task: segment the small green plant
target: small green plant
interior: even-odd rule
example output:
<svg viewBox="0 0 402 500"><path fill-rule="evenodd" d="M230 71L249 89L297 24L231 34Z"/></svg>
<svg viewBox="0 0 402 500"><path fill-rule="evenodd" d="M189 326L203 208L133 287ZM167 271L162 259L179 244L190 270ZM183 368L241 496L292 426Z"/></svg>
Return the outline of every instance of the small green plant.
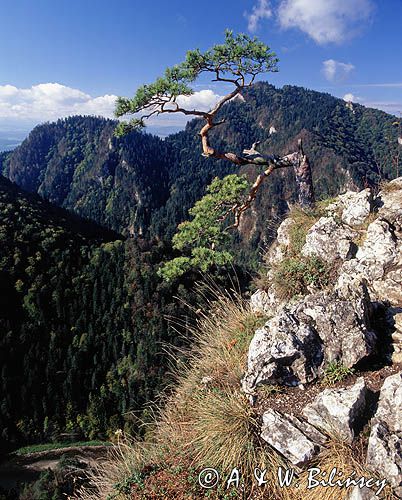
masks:
<svg viewBox="0 0 402 500"><path fill-rule="evenodd" d="M330 266L325 262L316 256L304 257L288 257L284 259L277 265L273 269L273 281L279 297L283 299L290 299L296 296L307 294L309 286L313 286L318 289L324 288L328 285L330 277Z"/></svg>
<svg viewBox="0 0 402 500"><path fill-rule="evenodd" d="M144 479L142 474L138 471L134 471L131 476L125 478L121 481L118 482L113 485L113 489L115 490L115 493L110 494L107 496L107 500L113 500L118 498L122 494L126 495L130 495L132 491L133 486L136 485L141 489L145 488L144 487Z"/></svg>
<svg viewBox="0 0 402 500"><path fill-rule="evenodd" d="M259 395L271 396L272 395L279 394L285 391L283 386L268 384L263 384L259 386L258 385L257 391Z"/></svg>
<svg viewBox="0 0 402 500"><path fill-rule="evenodd" d="M345 379L354 373L354 368L349 368L345 366L339 361L335 361L330 363L329 363L324 373L323 384L326 385L333 385Z"/></svg>

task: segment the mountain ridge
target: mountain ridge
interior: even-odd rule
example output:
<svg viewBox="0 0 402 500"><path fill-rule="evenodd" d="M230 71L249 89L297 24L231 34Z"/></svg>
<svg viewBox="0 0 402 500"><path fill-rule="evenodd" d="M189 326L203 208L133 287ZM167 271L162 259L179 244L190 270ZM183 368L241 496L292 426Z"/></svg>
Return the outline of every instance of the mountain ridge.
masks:
<svg viewBox="0 0 402 500"><path fill-rule="evenodd" d="M5 175L25 189L38 192L44 198L125 235L141 235L170 240L178 224L188 217L188 209L202 196L213 177L236 172L237 168L231 164L202 157L199 136L200 121L196 119L188 122L185 129L162 140L149 134L132 133L122 139L113 138L114 121L90 117L73 117L53 123L36 127L22 145L12 152L0 167ZM244 101L237 100L226 104L220 112L225 123L212 133L212 140L219 146L240 151L259 139L262 152L284 154L295 149L297 138L302 137L312 166L314 186L318 197L335 195L349 188L360 188L378 183L379 178L393 178L392 156L397 146L393 124L394 116L358 104L349 106L342 100L327 94L288 85L279 90L269 83L259 82L244 93ZM266 218L283 218L289 204L296 201L296 188L292 172L284 170L273 174L258 194L253 211L246 215L237 238L250 253L255 246L268 244L271 237L264 223ZM252 181L258 175L255 168L243 167L239 172L246 172ZM277 132L270 135L269 130L273 126Z"/></svg>
<svg viewBox="0 0 402 500"><path fill-rule="evenodd" d="M133 133L122 139L113 138L114 121L91 117L72 117L36 127L22 145L12 152L1 168L6 176L28 191L35 191L48 200L126 235L139 235L146 234L169 240L174 232L178 223L187 218L187 211L204 193L205 187L215 175L220 176L237 171L236 166L202 157L198 134L200 126L198 119L189 122L184 130L162 140L149 134ZM225 104L220 116L227 121L211 136L217 145L234 148L239 151L260 139L262 152L285 154L295 147L296 139L302 137L313 168L313 178L317 196L332 196L349 187L362 188L365 184L374 185L380 177L393 178L392 155L397 146L392 115L357 104L351 108L342 100L327 94L292 86L284 86L281 90L261 81L244 93L245 102L238 100ZM253 229L244 239L267 243L268 236L262 224L267 214L283 216L288 204L295 201L295 186L291 172L283 171L271 176L256 200L257 217L244 225ZM251 178L257 176L254 168L242 168ZM270 126L275 126L276 133L269 135Z"/></svg>

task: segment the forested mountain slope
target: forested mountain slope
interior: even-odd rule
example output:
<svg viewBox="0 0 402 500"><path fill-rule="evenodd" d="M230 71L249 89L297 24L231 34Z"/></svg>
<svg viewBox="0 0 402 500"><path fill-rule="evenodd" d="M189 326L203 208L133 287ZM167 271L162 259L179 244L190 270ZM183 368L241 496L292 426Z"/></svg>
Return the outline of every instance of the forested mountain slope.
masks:
<svg viewBox="0 0 402 500"><path fill-rule="evenodd" d="M74 117L36 127L22 145L10 153L0 155L0 171L30 195L0 176L0 365L0 424L3 442L45 440L61 432L78 430L85 437L104 436L121 426L133 431L137 427L135 411L156 394L165 378L167 360L161 344L183 342L169 326L167 316L186 318L189 312L174 296L184 297L187 303L200 305L190 291L198 275L170 285L162 283L156 272L161 262L171 257L168 242L178 223L187 217L187 211L204 193L205 187L212 179L235 171L233 164L204 158L201 154L198 120L190 122L185 130L162 140L147 134L133 133L121 139L112 136L116 122L94 117ZM393 116L357 105L351 109L341 100L328 95L289 86L279 89L260 82L246 92L244 98L225 105L221 113L226 122L214 131L214 143L239 151L259 140L261 151L282 154L294 150L297 138L303 136L305 150L311 160L317 196L333 195L351 185L376 184L380 176L395 177L392 161L397 145ZM266 182L250 212L232 239L243 244L236 247L236 259L248 263L272 234L269 218L283 216L295 196L293 173L284 169L274 173ZM257 173L254 167L245 169L253 180ZM81 219L77 215L96 222L100 227Z"/></svg>
<svg viewBox="0 0 402 500"><path fill-rule="evenodd" d="M396 118L381 111L354 105L352 110L347 107L345 102L330 95L291 86L278 89L266 83L260 83L255 85L244 94L245 101L236 100L227 104L222 110L221 117L227 122L214 130L216 143L222 145L226 144L239 153L254 142L261 141L258 149L265 153L286 154L295 150L298 137L302 137L305 150L312 164L314 185L318 197L332 196L349 187L362 187L366 184L376 184L380 177L394 178L396 174L392 161L397 149L397 130L392 125ZM172 232L171 213L183 214L193 204L192 194L186 186L194 186L195 193L202 192L201 184L215 172L219 175L224 171L235 171L234 167L215 160L207 160L200 155L201 150L197 134L201 123L194 120L188 124L185 131L171 136L166 139L176 152L176 160L170 171L171 192L167 205L152 219L157 227L168 227ZM289 201L294 201L296 189L293 172L283 169L271 176L258 194L255 213L243 225L243 235L254 244L260 242L266 243L268 238L266 221L270 216L283 215ZM250 179L255 179L257 173L253 167L241 169L250 173ZM275 127L276 133L269 133L271 127Z"/></svg>
<svg viewBox="0 0 402 500"><path fill-rule="evenodd" d="M163 141L150 135L132 134L127 138L117 141L112 137L116 122L100 118L76 116L53 123L41 125L35 128L24 142L4 162L3 168L6 176L25 190L37 193L48 201L73 211L82 216L119 231L134 231L138 234L148 225L151 211L165 203L168 195L166 167L169 163L168 152Z"/></svg>
<svg viewBox="0 0 402 500"><path fill-rule="evenodd" d="M40 125L32 132L25 142L2 162L4 174L25 189L37 192L46 199L124 234L144 234L170 238L179 222L187 217L187 211L204 192L205 187L215 175L221 176L236 170L231 164L202 157L198 134L201 124L196 120L189 123L186 130L170 136L163 141L148 134L133 133L122 139L112 137L115 122L98 118L72 117L53 124ZM397 148L396 129L392 124L395 118L383 112L357 105L350 109L344 101L329 95L296 87L288 86L278 89L266 83L258 83L244 93L244 99L228 103L221 111L221 117L227 121L215 131L215 143L229 146L239 152L257 140L261 141L260 149L264 152L283 154L293 150L298 137L303 137L305 149L311 160L315 185L318 196L334 195L348 186L360 187L378 182L380 176L391 178L396 176L391 162ZM272 176L258 195L255 212L241 227L244 239L253 246L268 239L266 219L275 215L282 215L287 208L287 202L295 199L295 188L292 172L283 170ZM248 168L251 180L257 174L253 168ZM275 127L276 133L270 135L269 129Z"/></svg>
<svg viewBox="0 0 402 500"><path fill-rule="evenodd" d="M154 272L163 258L163 248L135 240L125 241L118 235L79 218L32 195L27 194L5 179L0 179L0 448L4 452L10 444L56 439L61 432L75 432L82 437L105 437L120 427L132 432L137 430L137 416L142 412L142 405L154 396L165 376L167 360L162 354L162 342L173 343L182 342L168 326L166 315L187 317L189 311L174 299L175 295L191 298L183 283L172 287L160 283Z"/></svg>

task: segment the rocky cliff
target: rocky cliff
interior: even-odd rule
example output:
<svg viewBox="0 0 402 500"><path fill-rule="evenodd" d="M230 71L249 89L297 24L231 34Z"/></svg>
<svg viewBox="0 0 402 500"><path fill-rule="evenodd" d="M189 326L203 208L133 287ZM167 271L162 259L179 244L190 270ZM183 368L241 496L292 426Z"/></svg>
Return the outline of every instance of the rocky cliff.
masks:
<svg viewBox="0 0 402 500"><path fill-rule="evenodd" d="M358 192L347 192L331 202L319 204L315 212L302 214L296 210L279 226L276 240L267 254L267 267L262 286L251 298L252 307L269 318L263 326L256 330L249 347L247 369L242 381L242 388L262 416L261 437L296 467L304 470L325 449L331 439L335 438L352 446L358 441L368 470L392 486L394 498L402 498L402 177L386 184L377 195L368 189ZM382 498L380 488L354 488L349 498Z"/></svg>
<svg viewBox="0 0 402 500"><path fill-rule="evenodd" d="M145 441L127 442L118 430L118 454L95 474L90 489L82 498L90 500L110 498L134 499L143 498L186 500L199 498L273 500L394 500L402 497L402 373L401 358L402 177L382 186L381 191L346 192L335 199L319 202L314 210L304 211L294 206L277 231L277 237L266 256L266 265L259 280L259 288L250 299L219 290L208 309L199 310L199 321L190 331L194 341L189 352L180 352L174 388L167 394Z"/></svg>

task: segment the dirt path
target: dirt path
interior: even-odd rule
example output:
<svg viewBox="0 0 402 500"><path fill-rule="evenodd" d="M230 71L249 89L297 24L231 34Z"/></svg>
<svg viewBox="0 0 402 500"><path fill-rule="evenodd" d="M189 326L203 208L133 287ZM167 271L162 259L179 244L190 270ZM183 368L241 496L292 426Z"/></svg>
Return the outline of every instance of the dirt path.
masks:
<svg viewBox="0 0 402 500"><path fill-rule="evenodd" d="M30 453L22 456L11 456L0 464L0 486L5 489L16 488L19 484L33 481L39 477L40 473L48 469L55 469L62 456L74 458L93 466L106 459L111 448L107 446L83 446L81 447L74 447Z"/></svg>

